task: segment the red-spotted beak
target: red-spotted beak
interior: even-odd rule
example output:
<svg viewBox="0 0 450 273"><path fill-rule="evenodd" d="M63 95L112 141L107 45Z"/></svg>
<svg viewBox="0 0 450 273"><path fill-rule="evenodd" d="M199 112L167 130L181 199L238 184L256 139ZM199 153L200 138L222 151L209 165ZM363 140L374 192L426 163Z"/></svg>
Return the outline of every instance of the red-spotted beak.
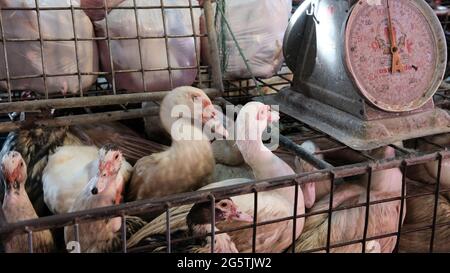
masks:
<svg viewBox="0 0 450 273"><path fill-rule="evenodd" d="M229 215L229 220L239 221L244 222L253 222L254 218L250 215L246 213L239 210L238 210L237 206L233 203L231 206L231 212Z"/></svg>
<svg viewBox="0 0 450 273"><path fill-rule="evenodd" d="M225 138L225 139L228 138L229 134L223 124L224 120L222 115L212 104L202 109L202 123L212 129L211 130L211 131Z"/></svg>

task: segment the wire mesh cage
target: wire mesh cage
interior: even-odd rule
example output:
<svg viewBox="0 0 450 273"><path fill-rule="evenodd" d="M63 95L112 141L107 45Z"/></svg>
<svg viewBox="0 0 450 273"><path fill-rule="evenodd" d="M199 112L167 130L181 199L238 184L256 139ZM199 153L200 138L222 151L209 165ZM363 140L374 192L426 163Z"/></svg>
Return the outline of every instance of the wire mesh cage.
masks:
<svg viewBox="0 0 450 273"><path fill-rule="evenodd" d="M355 150L312 128L287 116L282 116L280 126L281 133L280 146L275 153L295 168L295 156L314 166L316 170L311 170L288 176L140 201L11 223L7 223L0 209L0 234L3 240L14 235L24 235L30 252L34 252L33 241L38 233L49 229L56 233L65 227L70 227L74 244L65 245L61 251L78 252L82 249L83 225L102 220L118 220L120 228L115 235L116 242L110 252L175 252L182 246L202 243L195 251L214 252L220 251L218 239L222 236L235 236L240 233L250 234L247 248L237 247L236 251L255 252L266 252L258 234L278 228L284 223L280 238L284 242L272 250L280 252L449 252L450 248L445 231L450 223L445 214L448 189L444 184L445 167L449 160L448 145L435 136L409 140L403 145L393 144L382 149L390 151L390 155ZM139 118L150 113L141 109L141 102L159 100L176 85L177 73L187 72L191 78L189 83L202 88L212 88L208 94L217 95L222 88L222 79L217 50L211 49L211 65L203 65L200 61L199 39L208 37L213 45L216 40L215 34L209 31L214 28L210 0L204 9L209 32L203 33L197 29L194 14L204 8L191 0L182 5L167 4L168 0L152 1L153 5L143 5L139 0L127 1L130 5L108 7L108 1L100 8L78 6L71 3L63 7L48 7L36 0L27 7L2 7L0 20L4 58L0 109L6 120L0 124L1 131L6 132L21 128L25 123L16 121L19 115L11 112L47 111L56 108L98 107L108 105L121 105L115 113L102 111L75 116L35 119L36 124L48 126L62 126L86 122ZM223 95L227 103L243 104L255 96L277 92L292 83L292 73L284 65L275 76L269 79L254 77L250 79L223 79ZM78 35L76 14L83 10L94 12L122 11L135 23L128 26L133 29L130 36L112 33L108 16L103 21L106 33L88 38ZM218 216L215 209L218 202L243 195L252 206L252 222L233 227L216 229ZM19 68L15 74L9 64L8 45L27 43L36 43L40 62L39 73L27 74ZM52 43L68 43L75 57L75 71L66 73L52 72L46 65L46 52ZM5 20L11 11L32 13L37 25L37 37L8 37ZM290 190L292 200L285 200L293 206L291 214L267 219L262 216L265 198L260 197L281 189ZM41 28L44 24L45 12L65 11L75 35L63 39L44 36ZM107 57L103 65L94 71L85 71L80 68L80 43L94 43L104 44ZM302 187L308 183L323 184L327 191L322 199L323 204L301 212L298 208ZM201 205L209 212L210 229L200 234L193 233L185 219L195 203ZM113 51L115 42L119 47L121 42L133 46L137 67L117 68ZM183 40L191 44L194 58L184 66L180 66L170 53L171 42ZM147 34L139 28L140 15L151 11L159 14L162 27L162 35ZM157 39L164 49L161 53L164 65L156 67L146 66L144 44ZM187 14L191 29L185 33L175 33L168 29L170 10L182 10ZM127 219L154 213L161 215L145 225L132 237L134 226ZM435 96L436 106L449 110L449 90L444 84ZM17 81L40 79L43 92L31 92L26 88L17 88ZM376 188L381 178L395 171L396 176L386 184L396 187L388 194L379 194L385 190ZM121 75L132 75L137 87L130 94L120 87ZM62 88L50 88L52 78L70 79L75 87L70 93L67 84ZM152 76L147 73L163 73L166 82L155 89L146 81ZM306 154L297 146L311 140L320 148L311 154ZM427 178L417 174L417 168L430 168ZM384 221L376 222L377 217L386 211L392 212ZM318 243L308 244L309 237L321 236ZM92 85L83 88L84 78L91 78ZM426 213L426 218L414 217L415 213ZM343 226L342 219L351 219L347 226ZM353 195L349 200L345 197L350 191Z"/></svg>

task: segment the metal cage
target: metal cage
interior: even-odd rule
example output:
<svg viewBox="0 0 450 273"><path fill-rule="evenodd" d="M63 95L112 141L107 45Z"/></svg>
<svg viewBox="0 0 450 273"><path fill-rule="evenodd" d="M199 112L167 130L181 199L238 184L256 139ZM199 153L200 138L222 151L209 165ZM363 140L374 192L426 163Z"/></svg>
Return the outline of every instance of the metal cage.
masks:
<svg viewBox="0 0 450 273"><path fill-rule="evenodd" d="M440 186L442 161L450 159L450 154L445 146L435 143L431 143L437 149L424 151L416 149L418 142L430 142L426 137L412 140L413 146L408 148L391 145L396 151L397 155L394 159L384 160L372 157L368 153L353 150L328 136L286 116L282 116L282 121L284 125L282 133L287 136L278 152L299 156L316 166L323 164L329 167L317 171L222 188L205 191L192 192L148 200L139 201L85 211L56 215L15 223L7 223L0 209L0 237L16 234L28 234L29 252L33 252L33 233L43 230L73 226L74 238L79 239L79 224L96 220L121 217L122 221L121 236L122 252L141 252L146 250L145 246L134 249L127 248L125 216L161 211L165 211L166 223L165 237L167 246L167 252L171 252L171 216L170 209L177 206L202 202L210 202L213 207L216 200L246 194L254 194L254 223L234 229L225 229L218 232L213 231L206 235L212 238L211 252L214 252L214 237L218 234L244 229L253 229L253 251L255 251L257 227L265 225L323 214L327 215L330 224L334 212L360 207L366 207L363 237L351 241L331 243L331 225L328 225L326 245L322 248L308 250L308 252L324 251L329 252L338 247L355 244L361 244L364 253L366 241L396 236L398 245L402 235L426 230L430 231L429 251L434 252L436 228L450 225L450 221L443 223L437 221L438 198L442 194L450 191ZM10 88L0 104L0 111L5 114L6 120L11 112L48 111L54 108L96 107L108 105L126 105L126 109L116 111L65 117L38 119L34 121L37 125L56 126L70 125L79 122L95 122L105 120L116 120L137 118L149 114L136 107L129 107L130 104L161 99L167 92L145 92L134 94L124 94L112 84L105 89L96 86L87 93L80 92L78 97L55 98L47 94L42 98L30 101L22 99ZM257 205L257 195L262 192L285 187L295 187L297 196L299 186L304 183L329 179L331 184L330 203L333 204L333 188L341 179L368 174L368 184L366 200L355 205L335 208L331 206L324 210L300 214L294 209L292 216L264 222L258 221ZM196 66L190 69L198 69L196 85L203 88L209 88L209 95L221 95L228 101L235 104L242 103L259 94L262 88L278 92L283 86L291 84L291 75L285 66L272 80L261 79L231 80L226 79L222 82L217 49L213 46L210 53L213 60L210 66L201 66L199 59ZM400 218L406 206L404 201L413 198L418 198L425 195L434 196L435 202L432 223L418 227L407 229L403 228L400 221L396 232L369 237L367 232L370 206L382 203L401 201ZM402 172L402 192L400 196L384 200L371 201L369 189L373 172L398 167ZM299 151L293 143L300 144L307 140L325 140L332 144L318 153L325 156L330 153L344 151L351 152L360 158L359 162L333 166L327 162L320 161ZM439 169L435 186L431 186L430 192L421 194L411 194L406 190L409 183L422 183L408 178L408 168L431 161L438 161ZM213 23L213 17L210 0L206 0L204 8L208 27L208 37L211 44L216 40ZM450 110L450 89L443 88L435 96L436 106ZM0 123L0 131L5 132L21 128L24 121L6 121ZM189 5L181 8L190 9L201 8L189 0ZM125 39L152 39L144 36L122 38ZM117 71L113 71L108 75L114 78L115 73L125 73L131 71ZM28 77L51 77L56 75L41 74ZM159 9L175 8L165 5L162 0ZM74 74L79 80L84 74L79 71ZM169 62L169 66L165 68L169 72L178 68L171 67ZM294 223L292 243L296 240ZM142 67L132 72L146 72ZM202 36L194 31L193 38ZM99 72L98 76L104 76L109 73ZM214 227L214 209L211 221ZM177 38L164 35L164 39ZM98 39L106 39L110 42L111 36ZM79 40L75 37L72 41L76 44ZM70 7L71 13L78 8ZM296 252L294 247L287 251ZM1 80L11 81L13 77ZM38 0L36 11L39 15ZM297 197L293 201L296 208ZM2 41L9 42L3 36ZM40 44L45 41L41 37ZM6 55L6 47L2 51ZM87 116L91 117L86 121ZM257 93L252 92L257 89Z"/></svg>

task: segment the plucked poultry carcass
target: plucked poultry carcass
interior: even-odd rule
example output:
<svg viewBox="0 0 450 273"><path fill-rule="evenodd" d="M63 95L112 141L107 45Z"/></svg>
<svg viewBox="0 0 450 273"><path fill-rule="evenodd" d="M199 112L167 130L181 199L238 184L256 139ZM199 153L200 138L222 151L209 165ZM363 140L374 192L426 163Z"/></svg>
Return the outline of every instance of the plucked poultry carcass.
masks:
<svg viewBox="0 0 450 273"><path fill-rule="evenodd" d="M45 94L45 85L49 94L75 94L81 90L86 91L95 81L97 77L93 75L82 75L81 80L81 89L79 85L78 70L82 73L98 72L98 60L97 45L95 41L78 41L77 50L73 41L44 41L42 47L44 56L42 57L39 30L40 26L43 39L75 39L73 22L75 23L76 35L77 39L90 39L95 37L94 29L91 22L82 10L74 10L73 19L70 9L62 10L48 10L42 9L38 19L36 10L1 10L2 19L5 38L16 39L28 39L36 41L18 42L6 42L7 57L10 77L38 75L43 74L43 64L46 74L75 74L71 76L53 76L45 78L41 77L12 80L10 88L14 90L33 91L41 95ZM0 0L0 8L35 8L35 0L18 1L14 0ZM37 2L41 8L50 7L70 7L72 3L79 6L78 1L62 0L41 0ZM7 78L4 54L0 54L0 78ZM0 90L7 91L8 87L6 81L0 81ZM0 46L3 50L3 41Z"/></svg>
<svg viewBox="0 0 450 273"><path fill-rule="evenodd" d="M89 17L92 21L96 21L104 19L106 13L111 11L111 8L118 6L121 3L125 1L126 0L106 0L108 1L102 0L80 0L80 5L81 7ZM104 8L102 9L97 9L99 8ZM106 2L106 6L105 8L105 4Z"/></svg>
<svg viewBox="0 0 450 273"><path fill-rule="evenodd" d="M292 10L292 0L229 0L217 2L218 9L222 9L227 22L222 22L222 17L220 12L217 16L218 20L217 25L219 40L222 61L222 67L225 77L234 79L247 78L253 76L265 78L269 78L278 72L283 62L283 57L282 48L284 36ZM207 53L209 49L208 40L202 37L202 59L208 63ZM202 33L206 33L206 27L203 15L201 21ZM229 25L233 34L237 41L237 45L227 26ZM248 70L246 63L250 67L251 71Z"/></svg>
<svg viewBox="0 0 450 273"><path fill-rule="evenodd" d="M146 71L143 78L142 72L120 73L115 74L115 80L116 88L133 92L170 90L178 86L191 85L195 80L197 73L197 54L193 37L167 38L167 48L164 34L172 36L193 35L194 29L198 29L198 19L200 15L198 8L193 10L194 18L194 27L192 23L189 9L164 9L165 23L160 9L140 9L138 7L161 6L161 0L136 0L137 15L133 9L115 9L110 12L105 20L95 22L97 37L104 37L108 34L110 38L119 37L162 37L151 39L141 39L139 44L139 39L115 40L110 40L111 57L107 41L100 41L99 46L101 63L104 71L111 71L111 59L115 70L124 70L159 69L159 71ZM185 6L190 4L187 0L165 0L163 5L172 6ZM134 0L127 0L117 7L134 7ZM169 66L173 68L182 68L177 70L165 70ZM106 29L106 20L107 19L108 29Z"/></svg>

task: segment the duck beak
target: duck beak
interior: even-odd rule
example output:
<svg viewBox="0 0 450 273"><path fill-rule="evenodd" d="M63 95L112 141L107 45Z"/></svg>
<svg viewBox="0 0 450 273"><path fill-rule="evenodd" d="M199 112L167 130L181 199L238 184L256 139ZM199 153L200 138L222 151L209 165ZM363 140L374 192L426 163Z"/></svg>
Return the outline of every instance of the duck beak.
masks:
<svg viewBox="0 0 450 273"><path fill-rule="evenodd" d="M236 212L231 215L231 220L233 220L243 222L253 222L254 219L253 216L249 215L249 214L242 212L238 210L236 210Z"/></svg>
<svg viewBox="0 0 450 273"><path fill-rule="evenodd" d="M279 112L272 110L270 113L270 114L268 118L268 122L271 123L277 122L281 119L280 118Z"/></svg>
<svg viewBox="0 0 450 273"><path fill-rule="evenodd" d="M229 134L225 127L224 128L223 119L221 113L211 105L211 106L205 108L202 114L202 123L206 126L210 128L212 132L226 139L228 138Z"/></svg>

